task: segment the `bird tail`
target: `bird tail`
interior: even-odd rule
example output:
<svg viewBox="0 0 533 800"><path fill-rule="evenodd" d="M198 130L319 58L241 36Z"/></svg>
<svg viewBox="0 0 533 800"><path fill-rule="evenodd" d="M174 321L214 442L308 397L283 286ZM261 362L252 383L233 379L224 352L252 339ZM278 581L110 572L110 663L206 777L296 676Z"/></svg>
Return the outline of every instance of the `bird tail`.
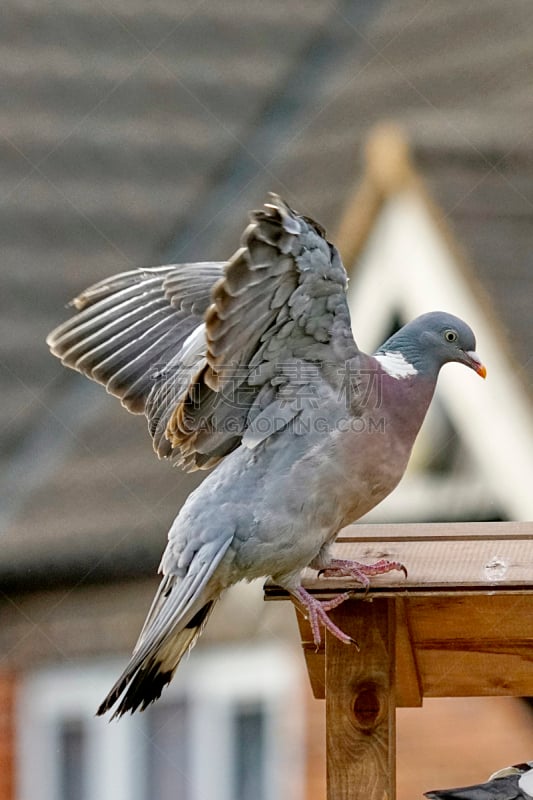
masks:
<svg viewBox="0 0 533 800"><path fill-rule="evenodd" d="M216 599L211 599L202 606L184 627L171 633L161 641L156 641L152 647L147 650L142 647L135 650L128 665L97 710L97 715L104 715L120 700L112 718L119 717L128 711L132 713L138 709L143 710L151 703L160 697L163 689L171 680L183 656L193 647L201 633L216 603Z"/></svg>

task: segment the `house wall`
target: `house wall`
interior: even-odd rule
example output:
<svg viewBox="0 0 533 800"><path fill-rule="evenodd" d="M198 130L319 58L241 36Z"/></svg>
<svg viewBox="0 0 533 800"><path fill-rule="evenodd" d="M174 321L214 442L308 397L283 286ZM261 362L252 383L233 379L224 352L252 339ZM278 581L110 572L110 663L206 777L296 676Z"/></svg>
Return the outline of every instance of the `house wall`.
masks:
<svg viewBox="0 0 533 800"><path fill-rule="evenodd" d="M0 800L14 800L15 796L15 708L16 678L14 673L8 672L0 672Z"/></svg>

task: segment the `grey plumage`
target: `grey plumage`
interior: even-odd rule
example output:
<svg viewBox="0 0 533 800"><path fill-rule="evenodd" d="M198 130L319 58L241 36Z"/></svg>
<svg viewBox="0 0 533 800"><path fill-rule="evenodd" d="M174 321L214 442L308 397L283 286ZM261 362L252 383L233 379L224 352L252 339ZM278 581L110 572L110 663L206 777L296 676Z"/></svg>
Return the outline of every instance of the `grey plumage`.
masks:
<svg viewBox="0 0 533 800"><path fill-rule="evenodd" d="M429 800L530 800L533 789L533 762L526 762L511 767L507 767L494 774L484 783L461 787L429 791L424 793Z"/></svg>
<svg viewBox="0 0 533 800"><path fill-rule="evenodd" d="M317 223L294 212L274 195L262 210L253 212L239 249L228 262L147 268L118 275L87 289L73 303L79 313L48 336L51 351L67 365L104 384L132 413L145 413L156 452L190 470L216 467L185 504L172 525L161 564L162 582L127 668L99 709L101 714L118 702L117 715L154 701L203 627L222 590L240 580L270 575L295 596L308 612L315 637L320 640L319 622L346 641L350 640L327 617L328 606L309 596L300 586L300 570L308 565L331 574L349 574L366 583L369 575L402 567L388 561L375 567L332 561L328 551L340 528L363 515L384 498L399 482L430 401L440 367L448 361L460 361L484 375L470 327L454 316L440 312L423 315L398 332L373 357L360 352L353 338L346 298L347 276L337 252Z"/></svg>

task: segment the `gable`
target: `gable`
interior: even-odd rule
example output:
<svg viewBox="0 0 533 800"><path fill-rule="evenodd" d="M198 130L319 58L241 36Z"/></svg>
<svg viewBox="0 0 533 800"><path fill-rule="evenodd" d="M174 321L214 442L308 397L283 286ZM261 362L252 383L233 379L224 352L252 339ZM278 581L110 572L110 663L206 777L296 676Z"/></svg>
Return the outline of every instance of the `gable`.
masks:
<svg viewBox="0 0 533 800"><path fill-rule="evenodd" d="M533 474L533 420L529 400L508 359L499 326L484 305L481 288L468 276L456 253L435 221L423 195L413 186L409 185L384 198L360 251L358 261L351 273L349 302L356 339L363 349L374 351L388 334L391 321L396 317L406 321L428 311L443 310L464 318L477 334L477 349L489 371L486 383L457 364L446 365L440 376L436 394L436 406L423 427L413 457L414 466L391 498L376 510L373 517L381 519L410 509L411 519L429 519L426 515L433 507L439 519L448 508L450 518L485 519L504 518L524 520L533 518L533 499L530 489L530 479ZM430 482L420 452L427 444L439 406L444 408L466 454L464 462L469 465L465 474L442 476L440 481ZM466 486L478 505L460 500ZM412 475L418 463L418 482ZM408 503L401 497L410 492Z"/></svg>

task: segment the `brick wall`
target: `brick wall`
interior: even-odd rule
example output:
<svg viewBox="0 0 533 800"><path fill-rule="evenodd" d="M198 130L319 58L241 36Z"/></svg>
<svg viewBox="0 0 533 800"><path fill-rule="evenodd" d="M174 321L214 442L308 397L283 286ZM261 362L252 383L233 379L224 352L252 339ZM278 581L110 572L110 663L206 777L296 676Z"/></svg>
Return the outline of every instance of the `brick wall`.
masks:
<svg viewBox="0 0 533 800"><path fill-rule="evenodd" d="M15 695L16 679L12 673L0 672L0 800L14 800L15 796Z"/></svg>

